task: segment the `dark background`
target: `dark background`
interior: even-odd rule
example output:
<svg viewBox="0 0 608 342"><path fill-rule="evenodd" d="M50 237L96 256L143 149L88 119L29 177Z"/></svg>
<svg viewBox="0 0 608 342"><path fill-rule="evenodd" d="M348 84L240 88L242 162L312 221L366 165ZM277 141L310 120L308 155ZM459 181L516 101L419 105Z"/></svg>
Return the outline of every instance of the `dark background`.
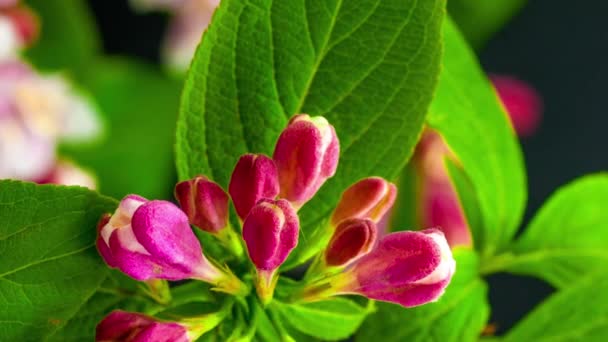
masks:
<svg viewBox="0 0 608 342"><path fill-rule="evenodd" d="M556 188L582 175L608 169L608 157L605 151L608 141L604 131L608 125L605 84L608 77L608 32L606 25L607 1L533 0L479 52L481 63L488 72L514 75L534 86L544 99L543 121L536 134L522 141L527 167L529 190L529 202L526 214L526 222ZM158 62L158 50L169 17L162 14L139 15L133 12L126 1L89 0L104 40L104 47L107 53L136 56L152 62ZM497 324L499 333L506 330L552 291L549 285L534 279L501 274L490 277L490 299L492 303L492 322Z"/></svg>

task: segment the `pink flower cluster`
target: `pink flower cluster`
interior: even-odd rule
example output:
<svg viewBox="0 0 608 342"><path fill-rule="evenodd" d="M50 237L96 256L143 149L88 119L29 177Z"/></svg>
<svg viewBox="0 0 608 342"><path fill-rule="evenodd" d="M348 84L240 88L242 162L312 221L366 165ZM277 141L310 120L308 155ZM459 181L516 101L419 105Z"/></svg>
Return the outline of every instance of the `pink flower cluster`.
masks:
<svg viewBox="0 0 608 342"><path fill-rule="evenodd" d="M256 270L255 285L259 299L265 304L272 299L278 276L278 269L297 245L300 227L298 211L337 170L339 155L339 143L334 127L324 118L301 114L293 117L279 137L272 158L261 154L246 154L239 159L233 171L227 192L203 175L177 184L175 194L182 210L167 201L150 201L134 195L124 197L113 216L105 215L99 223L97 246L107 264L140 281L196 279L211 283L218 289L238 296L247 294L247 287L226 268L219 267L217 262L204 256L200 243L190 228L190 224L216 237L228 247L235 234L229 219L229 203L231 199L242 226L242 237L236 244L244 243L250 260ZM455 262L442 232L434 228L418 232L406 231L389 234L378 240L377 224L394 204L397 188L380 177L370 177L357 182L343 192L327 226L327 246L314 263L300 292L294 294L293 301L313 301L340 294L356 294L409 307L434 301L442 295L455 270ZM232 242L232 250L237 255L239 250Z"/></svg>

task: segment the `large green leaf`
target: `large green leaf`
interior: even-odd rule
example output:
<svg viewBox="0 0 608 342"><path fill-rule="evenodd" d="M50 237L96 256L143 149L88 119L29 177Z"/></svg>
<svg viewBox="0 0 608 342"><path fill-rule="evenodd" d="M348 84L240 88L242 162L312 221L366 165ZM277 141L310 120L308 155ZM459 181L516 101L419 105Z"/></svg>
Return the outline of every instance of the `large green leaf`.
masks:
<svg viewBox="0 0 608 342"><path fill-rule="evenodd" d="M325 184L315 199L303 208L303 235L300 246L306 246L311 228L329 214L339 195L352 182L371 174L393 178L406 163L418 138L437 79L441 51L440 36L445 0L363 0L359 1L321 0L274 1L268 0L227 0L222 2L194 58L183 94L177 133L177 165L179 177L183 179L201 173L206 174L225 186L239 156L247 152L272 153L277 137L293 114L302 112L325 116L335 127L341 143L341 160L336 176Z"/></svg>
<svg viewBox="0 0 608 342"><path fill-rule="evenodd" d="M377 313L369 315L356 336L358 341L372 341L382 337L382 341L426 341L457 342L476 341L489 316L489 306L486 298L487 286L478 276L478 257L471 249L458 249L454 251L457 264L456 272L443 297L437 302L410 309L406 309L397 305L377 302Z"/></svg>
<svg viewBox="0 0 608 342"><path fill-rule="evenodd" d="M600 342L605 341L608 334L608 306L604 304L608 302L608 275L605 271L587 277L575 285L561 291L551 297L529 314L524 320L514 327L502 341L507 342L533 341L538 342L566 342L571 341Z"/></svg>
<svg viewBox="0 0 608 342"><path fill-rule="evenodd" d="M517 273L537 276L560 288L570 286L582 276L598 269L605 269L608 264L608 211L606 207L608 200L608 174L598 174L581 178L557 190L543 206L519 239L515 242L511 251L488 261L488 270L506 270Z"/></svg>
<svg viewBox="0 0 608 342"><path fill-rule="evenodd" d="M352 301L345 298L333 298L333 299L305 304L285 304L277 302L275 304L283 319L290 324L292 328L305 334L324 340L335 340L344 339L354 334L370 311L372 307L364 307L359 305Z"/></svg>
<svg viewBox="0 0 608 342"><path fill-rule="evenodd" d="M27 56L38 68L55 70L56 69L82 69L95 56L101 51L100 39L95 24L93 16L89 9L86 0L63 0L59 1L39 0L26 0L25 3L33 8L40 18L41 24L41 33L39 39L32 48L27 50Z"/></svg>
<svg viewBox="0 0 608 342"><path fill-rule="evenodd" d="M117 271L111 271L105 281L98 287L96 291L65 324L46 339L47 341L68 342L72 341L75 342L93 340L95 333L95 327L108 313L115 309L119 309L136 312L146 312L149 307L154 306L152 302L140 292L138 283Z"/></svg>
<svg viewBox="0 0 608 342"><path fill-rule="evenodd" d="M489 254L508 243L517 230L524 210L527 193L524 169L521 151L516 137L505 112L489 81L482 72L473 53L451 21L446 21L444 27L444 50L443 67L435 98L431 105L428 121L429 125L440 133L465 170L477 195L482 219L482 226L472 226L476 247Z"/></svg>
<svg viewBox="0 0 608 342"><path fill-rule="evenodd" d="M170 198L175 179L173 160L174 131L181 88L181 82L166 77L157 68L136 61L124 59L101 59L90 65L89 71L81 76L81 82L95 97L106 117L108 134L101 144L85 146L64 146L63 151L82 165L91 168L97 175L102 193L118 198L130 193L136 193L149 198Z"/></svg>
<svg viewBox="0 0 608 342"><path fill-rule="evenodd" d="M101 214L113 210L116 205L115 201L83 188L46 185L41 186L14 181L0 181L0 253L1 257L0 268L0 338L7 341L39 341L67 323L93 295L107 275L107 268L98 255L95 248L96 224Z"/></svg>

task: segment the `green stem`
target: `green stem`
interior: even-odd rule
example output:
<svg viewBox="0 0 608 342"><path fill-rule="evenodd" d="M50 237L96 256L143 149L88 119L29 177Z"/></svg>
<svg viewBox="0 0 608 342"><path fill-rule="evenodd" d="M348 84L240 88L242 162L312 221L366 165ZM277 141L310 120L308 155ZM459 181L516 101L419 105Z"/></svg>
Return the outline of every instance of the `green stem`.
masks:
<svg viewBox="0 0 608 342"><path fill-rule="evenodd" d="M240 235L239 236L229 223L228 226L219 232L216 236L226 248L240 260L244 258L244 249L242 241Z"/></svg>

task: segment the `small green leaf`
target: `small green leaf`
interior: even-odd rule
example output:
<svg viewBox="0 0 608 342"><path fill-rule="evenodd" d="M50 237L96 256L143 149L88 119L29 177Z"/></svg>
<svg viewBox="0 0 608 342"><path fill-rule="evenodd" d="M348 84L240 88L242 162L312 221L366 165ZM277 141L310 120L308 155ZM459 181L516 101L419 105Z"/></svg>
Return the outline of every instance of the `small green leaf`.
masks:
<svg viewBox="0 0 608 342"><path fill-rule="evenodd" d="M324 301L302 304L288 304L275 302L281 317L295 329L305 334L324 340L335 340L344 339L354 334L370 311L370 307L363 307L348 299L344 298L335 298Z"/></svg>
<svg viewBox="0 0 608 342"><path fill-rule="evenodd" d="M444 26L444 52L443 67L435 99L431 105L428 121L429 125L440 133L461 164L471 182L478 199L483 223L482 227L472 227L474 234L475 246L487 255L505 246L515 234L522 217L527 194L523 161L519 144L505 112L494 90L480 68L472 52L452 22L447 20Z"/></svg>
<svg viewBox="0 0 608 342"><path fill-rule="evenodd" d="M39 341L66 325L95 293L106 277L108 269L99 256L95 248L96 224L102 213L111 211L118 205L115 201L83 188L46 185L42 186L14 181L0 181L0 253L2 260L0 268L0 336L6 341Z"/></svg>
<svg viewBox="0 0 608 342"><path fill-rule="evenodd" d="M586 277L576 284L558 292L540 305L512 329L502 341L507 342L533 341L538 342L566 342L571 341L600 342L605 341L608 334L608 306L604 304L608 302L608 274L604 271Z"/></svg>
<svg viewBox="0 0 608 342"><path fill-rule="evenodd" d="M478 256L470 249L456 249L454 252L457 264L456 272L444 295L438 302L424 305L419 307L407 309L397 305L379 302L375 304L378 309L376 313L369 316L357 334L357 341L372 341L381 336L383 341L425 341L458 342L477 341L479 335L486 323L489 316L489 306L486 299L487 287L483 280L478 277Z"/></svg>
<svg viewBox="0 0 608 342"><path fill-rule="evenodd" d="M608 174L595 174L578 179L556 191L543 206L520 237L507 254L488 260L488 268L492 270L506 270L516 273L537 276L560 288L569 287L581 277L598 269L605 269L608 264L608 211L605 206L608 201Z"/></svg>
<svg viewBox="0 0 608 342"><path fill-rule="evenodd" d="M225 0L216 12L212 24L206 33L193 61L183 93L176 139L176 155L179 178L184 179L203 173L226 187L238 157L247 152L272 154L276 140L291 116L297 113L325 116L335 127L341 143L341 160L336 176L326 183L314 200L302 209L303 226L299 249L306 248L309 234L331 211L341 192L350 184L371 174L393 179L405 165L419 136L437 80L441 50L441 24L445 10L445 0L368 0L354 1L334 0L254 1Z"/></svg>
<svg viewBox="0 0 608 342"><path fill-rule="evenodd" d="M27 57L36 67L47 70L68 69L77 69L82 70L101 50L100 40L93 15L90 11L86 1L80 0L63 0L59 1L37 0L26 0L25 2L39 15L41 23L40 37L33 47L27 50Z"/></svg>
<svg viewBox="0 0 608 342"><path fill-rule="evenodd" d="M80 164L93 170L99 179L100 192L118 198L130 193L134 193L150 198L171 198L175 179L175 173L173 163L173 151L174 131L181 86L181 82L168 78L153 66L132 60L122 59L100 59L90 65L90 71L81 76L81 82L86 89L95 95L97 101L106 117L108 134L101 144L86 146L66 146L62 148L63 153L73 158Z"/></svg>

